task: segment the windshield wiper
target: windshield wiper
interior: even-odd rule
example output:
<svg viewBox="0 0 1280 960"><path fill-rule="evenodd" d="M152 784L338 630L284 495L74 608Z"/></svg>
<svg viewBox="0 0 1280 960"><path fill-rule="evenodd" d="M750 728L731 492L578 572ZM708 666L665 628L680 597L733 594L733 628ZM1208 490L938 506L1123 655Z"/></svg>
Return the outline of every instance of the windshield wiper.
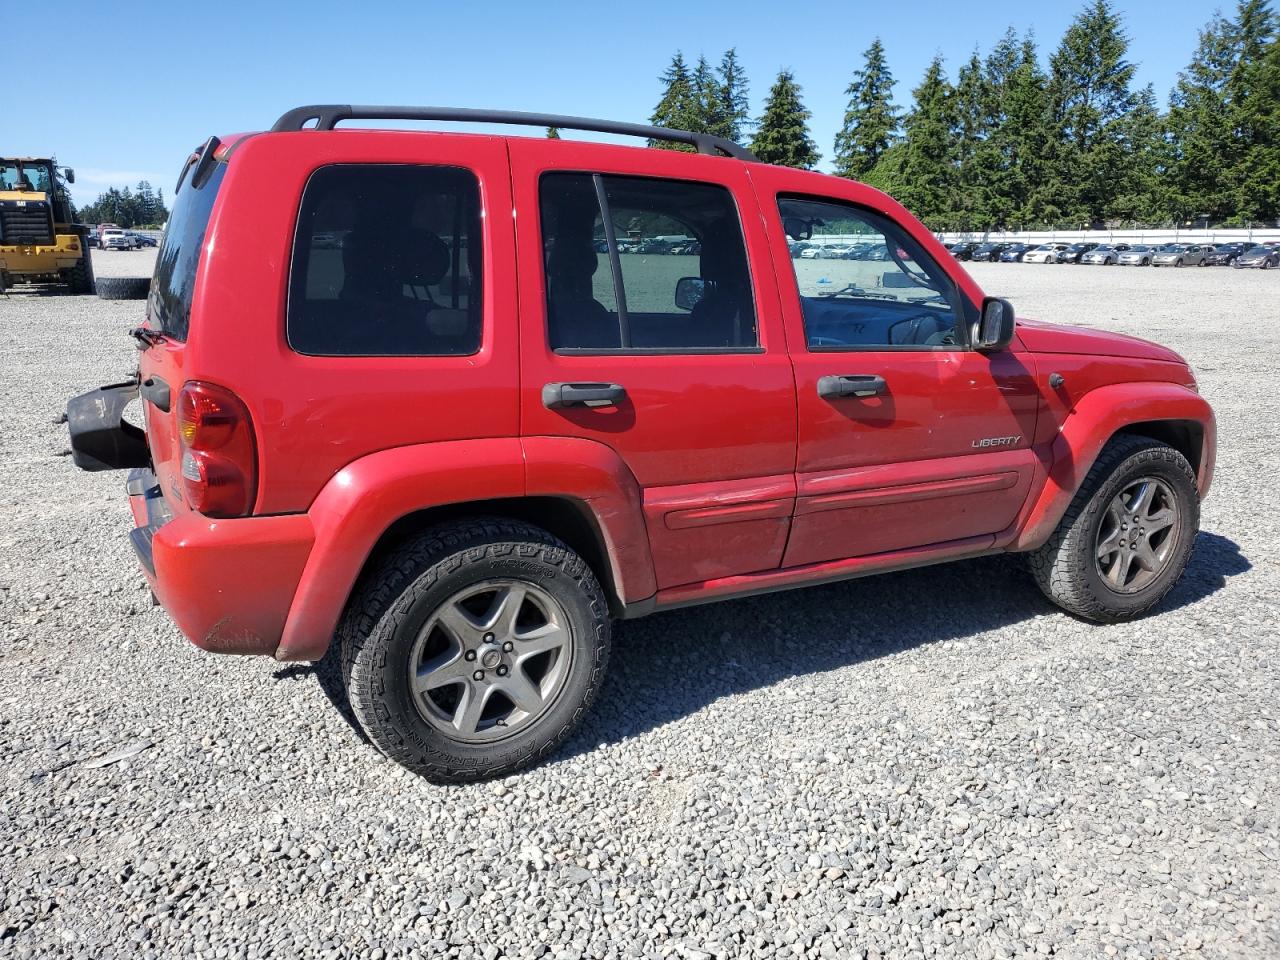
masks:
<svg viewBox="0 0 1280 960"><path fill-rule="evenodd" d="M137 342L138 349L146 349L166 339L164 332L153 330L143 326L138 326L130 330L129 333Z"/></svg>

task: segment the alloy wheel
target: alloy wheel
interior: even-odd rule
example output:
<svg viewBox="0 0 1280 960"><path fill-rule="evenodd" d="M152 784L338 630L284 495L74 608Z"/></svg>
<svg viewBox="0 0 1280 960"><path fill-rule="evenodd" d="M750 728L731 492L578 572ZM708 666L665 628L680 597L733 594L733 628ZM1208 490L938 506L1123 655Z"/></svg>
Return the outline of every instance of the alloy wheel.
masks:
<svg viewBox="0 0 1280 960"><path fill-rule="evenodd" d="M450 738L467 743L485 743L511 736L538 719L555 701L565 684L571 666L572 648L569 620L561 604L544 589L525 581L502 579L476 583L454 594L441 604L417 636L409 658L410 682L414 703L424 720Z"/></svg>
<svg viewBox="0 0 1280 960"><path fill-rule="evenodd" d="M1095 554L1097 571L1104 583L1115 592L1127 594L1139 592L1155 580L1167 567L1177 542L1180 521L1177 502L1171 488L1165 482L1152 477L1143 477L1127 484L1110 501L1098 529Z"/></svg>

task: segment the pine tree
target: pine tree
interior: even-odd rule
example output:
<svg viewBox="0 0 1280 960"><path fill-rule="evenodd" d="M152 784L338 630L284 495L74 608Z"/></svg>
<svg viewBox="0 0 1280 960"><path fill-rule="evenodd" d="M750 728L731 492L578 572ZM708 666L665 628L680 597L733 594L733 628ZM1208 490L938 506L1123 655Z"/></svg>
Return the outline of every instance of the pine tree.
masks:
<svg viewBox="0 0 1280 960"><path fill-rule="evenodd" d="M1047 77L1040 66L1034 39L1028 35L1022 42L1018 66L1009 81L1005 104L1006 118L1002 131L1006 134L1009 155L1005 191L1012 201L1010 225L1022 228L1052 224L1061 214L1049 183L1048 171L1053 163L1058 145L1047 87Z"/></svg>
<svg viewBox="0 0 1280 960"><path fill-rule="evenodd" d="M904 139L886 154L877 176L889 182L876 185L885 187L906 207L933 230L949 227L948 216L953 201L954 169L951 164L954 121L952 114L953 91L946 77L941 57L937 56L930 64L921 83L913 92L913 106L903 122Z"/></svg>
<svg viewBox="0 0 1280 960"><path fill-rule="evenodd" d="M561 139L559 128L554 126L548 126L546 129L545 135L547 139Z"/></svg>
<svg viewBox="0 0 1280 960"><path fill-rule="evenodd" d="M1018 133L1012 129L1008 116L1011 91L1021 63L1022 49L1016 32L1010 27L987 56L983 65L982 81L978 88L980 122L983 136L974 146L971 174L982 185L984 198L983 213L984 226L1004 228L1010 224L1018 203L1013 165L1014 143Z"/></svg>
<svg viewBox="0 0 1280 960"><path fill-rule="evenodd" d="M1094 0L1072 22L1051 59L1050 89L1063 147L1053 181L1067 199L1066 214L1073 223L1102 221L1116 191L1126 161L1120 140L1123 130L1119 124L1135 106L1135 96L1130 87L1136 67L1126 59L1129 40L1109 0Z"/></svg>
<svg viewBox="0 0 1280 960"><path fill-rule="evenodd" d="M693 125L685 128L697 132L710 133L724 125L720 114L721 106L721 94L720 83L706 57L700 55L691 77L694 109Z"/></svg>
<svg viewBox="0 0 1280 960"><path fill-rule="evenodd" d="M853 79L845 92L849 98L841 129L835 139L835 171L838 175L854 179L864 178L895 141L900 124L897 112L892 103L893 78L886 61L884 47L877 37L864 54L864 67L854 72Z"/></svg>
<svg viewBox="0 0 1280 960"><path fill-rule="evenodd" d="M987 226L989 204L987 194L991 187L991 176L981 168L980 146L988 131L986 116L988 98L982 62L976 50L958 72L954 98L954 163L957 169L952 218L954 225L963 230L983 229Z"/></svg>
<svg viewBox="0 0 1280 960"><path fill-rule="evenodd" d="M1236 153L1225 175L1235 220L1244 223L1280 217L1280 54L1277 50L1277 18L1268 0L1241 0L1235 20L1236 62L1227 80L1228 127L1234 133Z"/></svg>
<svg viewBox="0 0 1280 960"><path fill-rule="evenodd" d="M1171 206L1168 181L1165 175L1169 160L1166 141L1164 119L1160 114L1154 89L1149 85L1136 94L1133 108L1117 125L1120 145L1127 159L1106 212L1107 220L1137 224L1166 220Z"/></svg>
<svg viewBox="0 0 1280 960"><path fill-rule="evenodd" d="M800 99L801 89L790 71L784 69L779 74L768 95L751 144L751 149L761 161L810 170L821 159L807 126L810 114Z"/></svg>
<svg viewBox="0 0 1280 960"><path fill-rule="evenodd" d="M698 106L690 73L681 52L676 52L668 68L661 77L664 92L650 119L651 124L663 127L686 130L695 129L698 122ZM691 152L695 149L690 145L668 141L650 140L649 145L653 147Z"/></svg>
<svg viewBox="0 0 1280 960"><path fill-rule="evenodd" d="M1171 95L1167 121L1173 153L1170 175L1173 190L1170 212L1179 220L1199 216L1217 220L1229 215L1229 202L1221 174L1233 161L1228 155L1233 152L1231 133L1223 121L1227 111L1226 85L1234 64L1234 49L1232 24L1218 13L1200 32L1199 43L1190 63L1179 73L1176 85Z"/></svg>
<svg viewBox="0 0 1280 960"><path fill-rule="evenodd" d="M739 63L735 48L729 48L722 57L718 71L719 79L717 125L708 132L735 141L741 140L749 123L748 85L746 75Z"/></svg>

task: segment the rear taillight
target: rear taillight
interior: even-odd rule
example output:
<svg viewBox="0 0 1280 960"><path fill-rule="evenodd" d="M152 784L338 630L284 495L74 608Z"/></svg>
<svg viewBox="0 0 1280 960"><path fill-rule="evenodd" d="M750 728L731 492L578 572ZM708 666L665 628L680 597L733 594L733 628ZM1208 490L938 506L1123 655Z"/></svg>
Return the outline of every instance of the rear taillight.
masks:
<svg viewBox="0 0 1280 960"><path fill-rule="evenodd" d="M252 509L256 492L256 453L252 425L247 408L239 398L225 388L204 382L192 381L185 384L178 397L177 414L181 452L181 471L186 501L195 510L214 519L246 516Z"/></svg>

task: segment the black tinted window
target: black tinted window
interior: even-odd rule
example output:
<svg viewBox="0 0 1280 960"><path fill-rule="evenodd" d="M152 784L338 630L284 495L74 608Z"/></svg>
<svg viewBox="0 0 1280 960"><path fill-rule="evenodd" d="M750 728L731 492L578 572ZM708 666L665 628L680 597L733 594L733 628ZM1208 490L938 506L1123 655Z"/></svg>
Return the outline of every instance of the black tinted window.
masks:
<svg viewBox="0 0 1280 960"><path fill-rule="evenodd" d="M668 352L753 349L758 345L753 299L744 242L736 206L728 189L708 184L641 178L560 173L544 175L541 184L541 207L549 341L553 349L652 350Z"/></svg>
<svg viewBox="0 0 1280 960"><path fill-rule="evenodd" d="M481 239L479 187L472 172L454 167L391 165L332 165L316 171L308 181L302 200L294 247L287 320L288 341L295 351L316 355L454 355L475 353L481 340Z"/></svg>
<svg viewBox="0 0 1280 960"><path fill-rule="evenodd" d="M197 185L192 182L190 170L186 175L176 196L158 253L148 303L149 325L176 340L185 340L188 335L191 305L198 266L210 215L224 176L226 163L216 162L209 174Z"/></svg>
<svg viewBox="0 0 1280 960"><path fill-rule="evenodd" d="M964 344L964 306L957 290L943 271L904 230L881 216L845 204L801 199L779 199L779 212L788 233L809 233L822 245L792 255L809 348L816 350L877 349L956 349Z"/></svg>

